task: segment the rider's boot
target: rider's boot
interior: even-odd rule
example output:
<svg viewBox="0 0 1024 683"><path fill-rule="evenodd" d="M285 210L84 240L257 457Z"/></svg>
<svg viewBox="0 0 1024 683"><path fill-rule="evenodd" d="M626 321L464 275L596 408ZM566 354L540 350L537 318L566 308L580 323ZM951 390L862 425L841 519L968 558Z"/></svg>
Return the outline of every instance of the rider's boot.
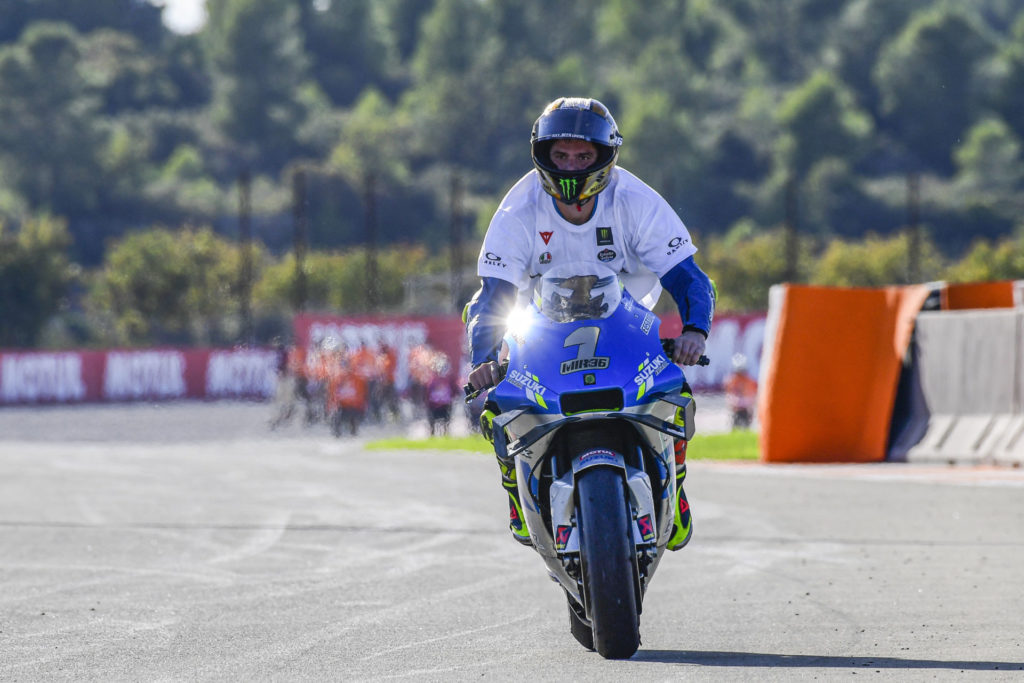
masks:
<svg viewBox="0 0 1024 683"><path fill-rule="evenodd" d="M523 515L518 491L516 469L513 463L506 463L501 458L497 458L501 473L502 485L508 496L509 502L509 527L514 539L524 545L530 546L532 543L525 519Z"/></svg>
<svg viewBox="0 0 1024 683"><path fill-rule="evenodd" d="M504 459L496 454L496 458L501 472L502 486L508 495L509 503L509 527L514 539L527 546L532 546L529 531L523 514L518 492L516 469L513 461ZM493 444L493 420L497 413L497 406L488 400L485 404L480 417L481 432L485 438Z"/></svg>
<svg viewBox="0 0 1024 683"><path fill-rule="evenodd" d="M686 474L686 452L688 443L686 439L676 439L674 446L676 487L673 530L667 545L668 549L673 551L681 549L688 543L692 535L692 522L689 505L683 487ZM674 422L682 432L686 433L686 420L683 409L677 409ZM684 384L681 395L692 400L692 394L688 384Z"/></svg>

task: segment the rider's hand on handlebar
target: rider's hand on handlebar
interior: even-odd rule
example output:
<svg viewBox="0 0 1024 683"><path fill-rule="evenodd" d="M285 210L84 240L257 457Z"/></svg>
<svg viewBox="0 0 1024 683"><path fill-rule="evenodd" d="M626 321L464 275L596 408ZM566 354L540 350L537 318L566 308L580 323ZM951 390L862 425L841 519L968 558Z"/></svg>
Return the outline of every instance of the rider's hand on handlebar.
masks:
<svg viewBox="0 0 1024 683"><path fill-rule="evenodd" d="M705 337L700 333L694 330L690 330L683 333L675 339L675 345L673 361L682 365L695 365L704 353L706 342Z"/></svg>
<svg viewBox="0 0 1024 683"><path fill-rule="evenodd" d="M495 385L500 381L501 377L499 369L499 364L495 361L488 361L480 364L473 368L468 377L468 383L472 386L474 390L480 390Z"/></svg>

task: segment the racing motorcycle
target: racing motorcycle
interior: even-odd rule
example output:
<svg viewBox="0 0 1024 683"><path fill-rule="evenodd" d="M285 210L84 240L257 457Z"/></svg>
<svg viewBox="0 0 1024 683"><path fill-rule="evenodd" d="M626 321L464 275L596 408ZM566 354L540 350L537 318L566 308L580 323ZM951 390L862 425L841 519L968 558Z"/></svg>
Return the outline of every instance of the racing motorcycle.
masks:
<svg viewBox="0 0 1024 683"><path fill-rule="evenodd" d="M543 558L552 579L562 587L567 598L571 633L581 645L611 659L629 658L640 645L639 622L644 594L661 559L672 531L675 494L674 439L692 436L693 404L681 394L683 371L670 360L673 339L659 340L659 319L624 290L615 272L600 264L569 264L550 269L536 286L532 304L517 309L509 321L503 351L508 353L503 379L489 392L488 404L497 415L492 421L495 452L504 463L514 463L523 514L534 550ZM674 422L677 409L687 416L685 434Z"/></svg>

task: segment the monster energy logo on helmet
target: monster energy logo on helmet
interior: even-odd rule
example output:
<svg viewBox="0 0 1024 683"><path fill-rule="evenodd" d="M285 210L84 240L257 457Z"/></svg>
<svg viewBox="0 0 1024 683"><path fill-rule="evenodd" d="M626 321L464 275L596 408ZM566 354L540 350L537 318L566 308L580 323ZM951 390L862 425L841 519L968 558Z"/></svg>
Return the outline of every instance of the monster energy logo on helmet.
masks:
<svg viewBox="0 0 1024 683"><path fill-rule="evenodd" d="M575 196L576 192L577 182L576 178L563 178L558 178L558 180L563 196L569 198Z"/></svg>

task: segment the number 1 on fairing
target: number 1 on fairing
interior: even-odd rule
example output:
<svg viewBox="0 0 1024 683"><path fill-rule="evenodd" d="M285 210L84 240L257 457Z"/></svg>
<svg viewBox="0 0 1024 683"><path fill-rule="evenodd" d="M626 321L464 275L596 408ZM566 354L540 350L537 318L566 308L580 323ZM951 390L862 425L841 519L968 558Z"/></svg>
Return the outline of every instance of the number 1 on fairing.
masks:
<svg viewBox="0 0 1024 683"><path fill-rule="evenodd" d="M579 346L578 350L576 360L581 360L594 358L596 349L596 345L601 331L599 327L591 326L576 329L566 337L563 347L568 348L572 346Z"/></svg>

